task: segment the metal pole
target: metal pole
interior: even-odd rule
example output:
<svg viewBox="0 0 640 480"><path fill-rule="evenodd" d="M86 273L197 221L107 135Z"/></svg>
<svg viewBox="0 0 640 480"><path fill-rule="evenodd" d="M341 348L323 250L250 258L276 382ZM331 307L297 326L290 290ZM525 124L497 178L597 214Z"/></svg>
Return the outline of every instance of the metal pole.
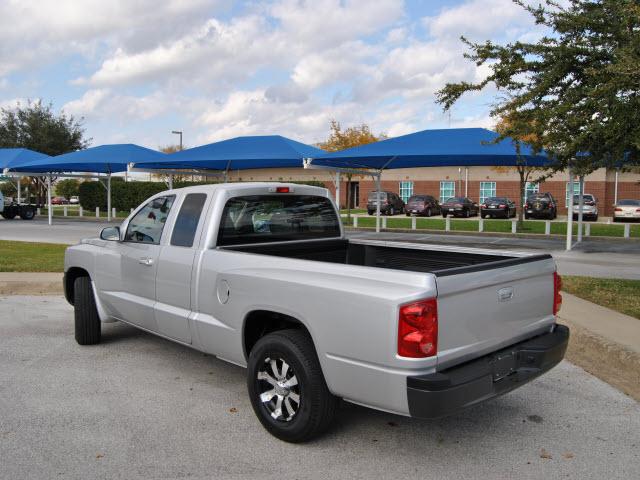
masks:
<svg viewBox="0 0 640 480"><path fill-rule="evenodd" d="M340 209L340 172L338 171L336 172L335 183L335 200L339 211Z"/></svg>
<svg viewBox="0 0 640 480"><path fill-rule="evenodd" d="M169 188L171 191L173 188L173 174L169 174L168 178L168 182Z"/></svg>
<svg viewBox="0 0 640 480"><path fill-rule="evenodd" d="M616 169L615 174L614 193L614 205L617 205L618 199L618 183L619 171L620 170Z"/></svg>
<svg viewBox="0 0 640 480"><path fill-rule="evenodd" d="M17 184L17 203L20 204L21 202L21 177L18 177Z"/></svg>
<svg viewBox="0 0 640 480"><path fill-rule="evenodd" d="M465 167L465 197L468 197L468 167Z"/></svg>
<svg viewBox="0 0 640 480"><path fill-rule="evenodd" d="M52 226L52 206L51 185L51 175L47 175L47 189L48 211L48 224Z"/></svg>
<svg viewBox="0 0 640 480"><path fill-rule="evenodd" d="M380 196L381 184L381 175L379 174L375 176L376 196L376 232L379 233L380 231L380 204L381 200Z"/></svg>
<svg viewBox="0 0 640 480"><path fill-rule="evenodd" d="M572 248L572 215L571 208L572 210L573 192L573 176L572 171L571 164L569 164L568 169L569 180L568 185L570 202L569 200L568 205L567 223L566 242L566 251L570 251Z"/></svg>
<svg viewBox="0 0 640 480"><path fill-rule="evenodd" d="M584 177L582 174L579 178L579 199L578 204L579 208L578 217L578 223L577 242L581 242L583 237L582 233L583 225L583 209L584 201L583 197L584 185ZM573 202L573 195L572 197L572 204Z"/></svg>
<svg viewBox="0 0 640 480"><path fill-rule="evenodd" d="M109 173L107 177L107 221L110 222L111 220L111 174Z"/></svg>

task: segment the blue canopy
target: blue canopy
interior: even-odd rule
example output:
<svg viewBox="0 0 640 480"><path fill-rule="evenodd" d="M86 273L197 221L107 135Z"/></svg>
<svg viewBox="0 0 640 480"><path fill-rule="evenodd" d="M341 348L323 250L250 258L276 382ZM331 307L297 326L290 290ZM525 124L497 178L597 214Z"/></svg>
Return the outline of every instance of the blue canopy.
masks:
<svg viewBox="0 0 640 480"><path fill-rule="evenodd" d="M48 155L24 148L0 148L0 173L6 168L10 168L25 163L50 158Z"/></svg>
<svg viewBox="0 0 640 480"><path fill-rule="evenodd" d="M126 171L129 163L140 161L157 161L163 159L166 155L160 152L133 144L114 144L110 145L103 145L30 162L11 167L12 170L33 173L53 173L76 172L105 173L114 173Z"/></svg>
<svg viewBox="0 0 640 480"><path fill-rule="evenodd" d="M497 133L481 128L460 128L458 129L444 129L426 130L365 145L326 154L314 158L313 165L347 168L388 169L447 166L515 166L519 162L514 143L508 138L496 144L488 143L493 141L498 137ZM528 145L522 143L520 161L525 161L528 166L543 166L551 161L542 153L535 156Z"/></svg>
<svg viewBox="0 0 640 480"><path fill-rule="evenodd" d="M162 169L187 169L220 170L233 169L237 170L267 168L302 167L302 158L318 157L326 152L319 149L278 135L268 136L246 136L233 138L177 152L168 155L160 161L148 161L140 160L135 163L135 168Z"/></svg>

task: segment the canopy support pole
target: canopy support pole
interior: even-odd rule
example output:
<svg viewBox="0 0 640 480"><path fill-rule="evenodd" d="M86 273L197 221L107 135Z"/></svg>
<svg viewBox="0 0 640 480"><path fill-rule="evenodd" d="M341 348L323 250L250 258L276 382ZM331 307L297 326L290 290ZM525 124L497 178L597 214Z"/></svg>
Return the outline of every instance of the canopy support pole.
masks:
<svg viewBox="0 0 640 480"><path fill-rule="evenodd" d="M111 174L109 173L107 177L107 221L111 223Z"/></svg>
<svg viewBox="0 0 640 480"><path fill-rule="evenodd" d="M615 173L614 192L614 206L617 205L618 201L618 187L619 173L619 169L616 168Z"/></svg>
<svg viewBox="0 0 640 480"><path fill-rule="evenodd" d="M338 170L335 174L335 201L338 208L339 211L340 209L340 197L341 199L340 192L340 173Z"/></svg>
<svg viewBox="0 0 640 480"><path fill-rule="evenodd" d="M381 184L381 174L379 173L376 175L374 175L375 184L376 188L376 233L380 233L380 220L381 222L380 213L380 206L381 200L380 196Z"/></svg>
<svg viewBox="0 0 640 480"><path fill-rule="evenodd" d="M17 203L20 204L21 202L21 177L18 177L17 180Z"/></svg>
<svg viewBox="0 0 640 480"><path fill-rule="evenodd" d="M579 198L578 207L579 205L578 222L577 241L578 243L582 242L583 218L583 212L584 200L583 196L584 188L584 177L582 174L579 178ZM572 204L573 202L573 195L572 197Z"/></svg>
<svg viewBox="0 0 640 480"><path fill-rule="evenodd" d="M48 225L52 226L52 205L51 184L51 176L50 174L46 177L47 179L47 187L48 217Z"/></svg>
<svg viewBox="0 0 640 480"><path fill-rule="evenodd" d="M169 190L172 190L173 188L173 174L169 174L168 177L168 186Z"/></svg>
<svg viewBox="0 0 640 480"><path fill-rule="evenodd" d="M573 192L573 174L572 170L571 163L569 163L568 168L568 173L569 179L568 183L569 195L569 200L567 203L567 221L566 244L565 251L571 251L572 247L572 214Z"/></svg>
<svg viewBox="0 0 640 480"><path fill-rule="evenodd" d="M465 197L468 197L468 167L465 167Z"/></svg>

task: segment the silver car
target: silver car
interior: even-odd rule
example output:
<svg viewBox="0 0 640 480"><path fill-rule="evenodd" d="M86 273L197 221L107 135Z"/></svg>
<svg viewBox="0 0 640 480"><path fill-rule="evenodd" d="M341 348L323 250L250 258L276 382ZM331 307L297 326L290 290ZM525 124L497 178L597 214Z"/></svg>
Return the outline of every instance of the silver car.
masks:
<svg viewBox="0 0 640 480"><path fill-rule="evenodd" d="M630 199L624 199L617 202L615 206L613 217L614 222L624 220L640 220L640 200Z"/></svg>
<svg viewBox="0 0 640 480"><path fill-rule="evenodd" d="M595 221L597 221L598 217L598 210L597 199L594 195L590 194L583 194L583 207L582 211L583 219L587 220L588 219ZM579 205L579 195L574 195L573 202L573 219L577 221L580 210Z"/></svg>

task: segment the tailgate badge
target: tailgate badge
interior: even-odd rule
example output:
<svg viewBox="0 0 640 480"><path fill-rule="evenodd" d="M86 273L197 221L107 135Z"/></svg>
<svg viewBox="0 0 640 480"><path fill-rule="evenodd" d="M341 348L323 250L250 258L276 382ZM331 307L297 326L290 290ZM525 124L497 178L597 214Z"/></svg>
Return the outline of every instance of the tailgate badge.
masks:
<svg viewBox="0 0 640 480"><path fill-rule="evenodd" d="M513 287L504 287L506 288L502 288L497 292L498 296L498 300L501 302L505 302L508 301L512 299L514 294L514 290Z"/></svg>

